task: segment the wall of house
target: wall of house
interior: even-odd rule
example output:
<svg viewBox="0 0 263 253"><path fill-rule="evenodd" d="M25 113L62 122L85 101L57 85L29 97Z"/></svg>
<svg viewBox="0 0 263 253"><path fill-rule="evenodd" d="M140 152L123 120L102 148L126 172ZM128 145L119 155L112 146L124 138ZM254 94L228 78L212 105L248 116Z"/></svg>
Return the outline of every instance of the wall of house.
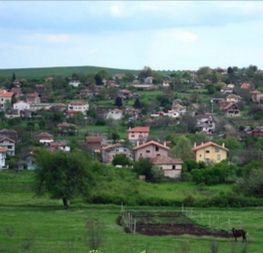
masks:
<svg viewBox="0 0 263 253"><path fill-rule="evenodd" d="M196 153L196 161L199 162L209 162L218 163L222 161L227 159L227 153L225 150L212 146L210 146L205 148L197 150Z"/></svg>
<svg viewBox="0 0 263 253"><path fill-rule="evenodd" d="M5 153L0 153L0 170L4 168L5 167L5 163L6 155Z"/></svg>
<svg viewBox="0 0 263 253"><path fill-rule="evenodd" d="M126 147L117 147L113 149L112 150L107 152L103 151L102 154L102 159L104 163L112 163L112 161L115 155L120 154L124 154L129 158L132 160L133 160L133 156L131 151Z"/></svg>
<svg viewBox="0 0 263 253"><path fill-rule="evenodd" d="M7 150L8 155L14 156L15 154L15 145L14 143L7 140L2 140L4 141L0 142L0 146L3 147L7 148L8 152Z"/></svg>
<svg viewBox="0 0 263 253"><path fill-rule="evenodd" d="M145 147L139 149L135 151L135 159L136 161L140 159L141 157L144 158L153 158L157 156L168 156L168 150L167 150L163 148L158 147L157 145L152 144Z"/></svg>
<svg viewBox="0 0 263 253"><path fill-rule="evenodd" d="M148 136L148 133L146 132L130 132L129 131L128 136L129 141L146 140L147 140Z"/></svg>
<svg viewBox="0 0 263 253"><path fill-rule="evenodd" d="M182 165L180 164L175 165L171 164L167 164L165 165L160 165L156 166L159 167L163 172L165 177L173 178L176 179L181 177Z"/></svg>

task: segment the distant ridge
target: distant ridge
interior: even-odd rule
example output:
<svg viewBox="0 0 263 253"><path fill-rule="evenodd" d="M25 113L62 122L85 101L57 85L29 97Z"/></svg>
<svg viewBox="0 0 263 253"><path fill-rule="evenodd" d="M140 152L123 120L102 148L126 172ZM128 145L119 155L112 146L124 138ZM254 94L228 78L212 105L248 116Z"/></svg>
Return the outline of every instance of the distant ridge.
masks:
<svg viewBox="0 0 263 253"><path fill-rule="evenodd" d="M49 76L53 76L55 75L64 77L69 76L74 73L79 74L94 74L99 71L101 70L105 70L111 74L114 74L128 72L137 73L140 71L138 70L133 70L123 69L113 68L94 66L69 66L65 67L61 66L63 67L50 67L22 68L4 69L0 69L0 78L11 78L13 73L15 73L17 78L19 79L24 78L43 78Z"/></svg>

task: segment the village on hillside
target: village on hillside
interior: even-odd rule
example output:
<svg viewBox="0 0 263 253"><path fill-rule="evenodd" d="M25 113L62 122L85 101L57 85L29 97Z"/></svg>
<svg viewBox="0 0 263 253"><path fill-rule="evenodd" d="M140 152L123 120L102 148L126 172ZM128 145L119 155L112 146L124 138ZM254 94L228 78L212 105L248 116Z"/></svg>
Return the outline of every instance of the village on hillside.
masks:
<svg viewBox="0 0 263 253"><path fill-rule="evenodd" d="M196 71L181 71L167 72L154 71L149 66L136 73L122 72L114 75L105 70L101 70L93 74L83 74L73 73L69 76L47 76L36 79L21 78L14 72L10 78L0 77L0 106L1 110L0 137L0 169L25 170L37 170L34 155L35 150L40 147L53 151L59 150L67 152L78 149L84 151L95 159L106 164L113 164L120 168L145 158L149 159L153 166L159 169L166 178L181 179L183 164L188 160L193 160L207 164L215 164L224 161L240 165L250 161L263 159L263 71L254 66L244 68L230 67L226 69L203 67Z"/></svg>

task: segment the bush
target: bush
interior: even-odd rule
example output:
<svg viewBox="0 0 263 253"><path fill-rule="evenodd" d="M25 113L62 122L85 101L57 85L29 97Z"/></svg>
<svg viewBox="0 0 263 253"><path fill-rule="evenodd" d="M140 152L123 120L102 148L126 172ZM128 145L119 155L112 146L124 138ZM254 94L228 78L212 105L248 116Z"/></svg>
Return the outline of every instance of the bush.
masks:
<svg viewBox="0 0 263 253"><path fill-rule="evenodd" d="M261 169L252 169L248 176L243 178L239 180L238 181L236 185L236 189L249 196L262 197L263 197L263 170Z"/></svg>

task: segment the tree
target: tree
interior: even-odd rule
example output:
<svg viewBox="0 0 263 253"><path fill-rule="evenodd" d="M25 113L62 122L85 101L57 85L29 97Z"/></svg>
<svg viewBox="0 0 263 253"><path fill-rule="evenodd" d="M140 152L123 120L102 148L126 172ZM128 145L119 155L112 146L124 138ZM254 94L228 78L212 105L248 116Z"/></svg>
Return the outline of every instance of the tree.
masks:
<svg viewBox="0 0 263 253"><path fill-rule="evenodd" d="M96 85L101 86L103 85L103 79L101 75L100 74L96 74L94 78L96 83Z"/></svg>
<svg viewBox="0 0 263 253"><path fill-rule="evenodd" d="M124 166L128 166L132 164L131 160L124 154L116 154L113 159L112 163L114 166L119 165Z"/></svg>
<svg viewBox="0 0 263 253"><path fill-rule="evenodd" d="M66 153L61 151L57 152L49 152L45 150L39 150L37 153L36 160L39 168L36 175L36 191L38 194L49 193L52 198L62 199L65 209L67 209L69 205L69 201L75 196L80 195L88 195L90 187L92 186L92 175L89 170L90 162L85 156L79 153Z"/></svg>
<svg viewBox="0 0 263 253"><path fill-rule="evenodd" d="M146 180L150 181L152 178L152 164L150 160L151 159L145 158L140 158L139 160L134 163L134 171L139 175L144 175L146 179Z"/></svg>
<svg viewBox="0 0 263 253"><path fill-rule="evenodd" d="M122 107L123 103L122 102L122 98L118 96L119 97L116 97L115 101L115 105L118 107Z"/></svg>
<svg viewBox="0 0 263 253"><path fill-rule="evenodd" d="M16 76L15 71L12 76L12 81L13 83L16 79Z"/></svg>
<svg viewBox="0 0 263 253"><path fill-rule="evenodd" d="M183 136L180 136L175 146L172 150L172 151L175 155L183 160L189 160L193 159L194 155L193 151L192 150L192 146L190 141L187 137Z"/></svg>
<svg viewBox="0 0 263 253"><path fill-rule="evenodd" d="M141 109L142 107L142 105L139 99L140 98L136 98L136 99L133 106L134 106L135 109Z"/></svg>

